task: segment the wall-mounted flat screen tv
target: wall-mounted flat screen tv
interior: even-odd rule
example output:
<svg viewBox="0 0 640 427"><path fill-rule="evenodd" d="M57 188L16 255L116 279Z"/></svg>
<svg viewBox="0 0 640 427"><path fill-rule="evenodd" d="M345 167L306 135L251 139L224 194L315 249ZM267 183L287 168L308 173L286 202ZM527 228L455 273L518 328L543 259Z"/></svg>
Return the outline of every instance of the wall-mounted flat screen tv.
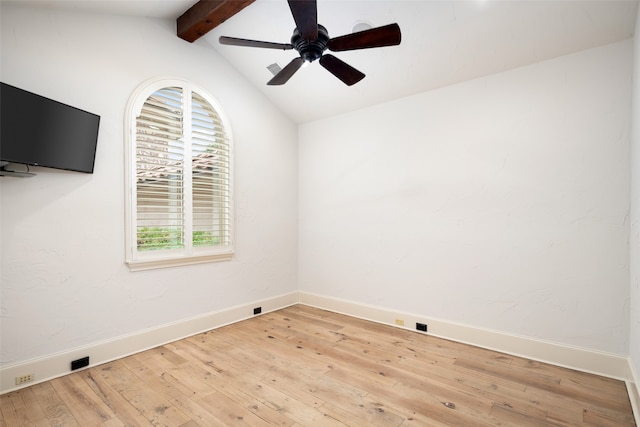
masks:
<svg viewBox="0 0 640 427"><path fill-rule="evenodd" d="M2 164L15 163L89 173L93 173L99 128L100 116L19 88L0 82L0 159Z"/></svg>

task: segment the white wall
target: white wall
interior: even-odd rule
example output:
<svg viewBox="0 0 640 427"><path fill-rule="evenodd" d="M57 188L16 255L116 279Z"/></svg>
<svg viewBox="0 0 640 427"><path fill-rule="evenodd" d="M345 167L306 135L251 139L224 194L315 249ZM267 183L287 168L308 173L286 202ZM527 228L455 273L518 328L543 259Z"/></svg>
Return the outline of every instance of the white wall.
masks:
<svg viewBox="0 0 640 427"><path fill-rule="evenodd" d="M636 376L635 381L640 392L640 343L640 9L639 9L636 22L633 57L634 65L632 118L631 157L631 188L630 255L630 302L630 360Z"/></svg>
<svg viewBox="0 0 640 427"><path fill-rule="evenodd" d="M172 21L96 16L1 5L1 80L102 115L95 174L89 175L35 167L36 177L28 179L1 178L0 326L2 367L298 290L616 354L630 354L637 373L640 366L640 213L639 173L633 174L631 226L631 316L629 320L629 144L632 42L619 43L313 123L296 128L210 48L177 39ZM158 74L190 78L212 92L231 120L236 146L237 255L232 262L132 273L124 265L123 116L127 98L139 83ZM640 124L634 116L633 165L639 165ZM636 76L640 69L637 34L634 61ZM633 92L637 112L640 96L637 84Z"/></svg>
<svg viewBox="0 0 640 427"><path fill-rule="evenodd" d="M629 243L629 140L632 42L625 41L301 126L299 132L299 284L302 291L558 343L622 355L628 352Z"/></svg>
<svg viewBox="0 0 640 427"><path fill-rule="evenodd" d="M297 128L211 49L199 43L189 44L175 36L175 21L89 15L1 5L1 81L102 115L94 175L35 168L36 177L27 179L1 178L1 337L2 365L9 365L243 304L297 290ZM143 80L162 75L189 78L208 90L220 104L230 120L236 149L236 206L237 254L231 262L131 273L124 263L124 186L123 129L124 111L129 95Z"/></svg>

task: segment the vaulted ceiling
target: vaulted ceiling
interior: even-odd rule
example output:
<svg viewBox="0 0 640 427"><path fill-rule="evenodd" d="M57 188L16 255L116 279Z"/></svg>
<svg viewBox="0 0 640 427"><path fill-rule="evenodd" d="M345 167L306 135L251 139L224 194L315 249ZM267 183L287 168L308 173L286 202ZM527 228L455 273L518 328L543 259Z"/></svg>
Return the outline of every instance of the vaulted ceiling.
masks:
<svg viewBox="0 0 640 427"><path fill-rule="evenodd" d="M229 17L221 23L196 20L196 42L217 51L241 74L295 122L303 123L503 71L629 38L633 36L638 0L379 0L318 0L318 22L327 28L330 37L351 33L360 23L374 27L398 22L402 32L402 43L398 46L334 53L339 58L366 74L366 78L352 86L347 86L315 62L300 70L284 86L266 86L273 75L267 67L275 63L284 68L298 52L222 45L218 42L219 36L226 36L289 44L295 24L286 0L208 1L195 7L212 9L211 4L220 4ZM176 20L199 2L193 0L132 1L104 0L23 0L37 6L162 18ZM216 26L210 30L204 26Z"/></svg>

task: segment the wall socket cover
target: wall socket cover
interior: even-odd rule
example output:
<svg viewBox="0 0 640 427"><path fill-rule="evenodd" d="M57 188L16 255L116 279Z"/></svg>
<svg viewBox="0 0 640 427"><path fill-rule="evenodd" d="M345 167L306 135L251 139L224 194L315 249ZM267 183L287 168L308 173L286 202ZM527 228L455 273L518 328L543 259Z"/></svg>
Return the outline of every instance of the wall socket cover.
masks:
<svg viewBox="0 0 640 427"><path fill-rule="evenodd" d="M27 374L25 375L17 376L15 379L15 384L18 385L24 384L30 382L34 380L34 374Z"/></svg>

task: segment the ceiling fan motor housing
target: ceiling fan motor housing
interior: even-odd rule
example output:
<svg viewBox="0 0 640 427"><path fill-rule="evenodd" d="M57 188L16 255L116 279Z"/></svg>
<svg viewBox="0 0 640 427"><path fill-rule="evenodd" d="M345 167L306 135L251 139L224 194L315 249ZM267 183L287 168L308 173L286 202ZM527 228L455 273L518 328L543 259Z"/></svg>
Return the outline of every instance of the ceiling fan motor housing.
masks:
<svg viewBox="0 0 640 427"><path fill-rule="evenodd" d="M312 62L320 58L325 50L326 50L329 39L328 32L322 25L318 25L318 37L314 40L306 39L301 36L297 28L294 31L291 39L291 43L305 61Z"/></svg>

